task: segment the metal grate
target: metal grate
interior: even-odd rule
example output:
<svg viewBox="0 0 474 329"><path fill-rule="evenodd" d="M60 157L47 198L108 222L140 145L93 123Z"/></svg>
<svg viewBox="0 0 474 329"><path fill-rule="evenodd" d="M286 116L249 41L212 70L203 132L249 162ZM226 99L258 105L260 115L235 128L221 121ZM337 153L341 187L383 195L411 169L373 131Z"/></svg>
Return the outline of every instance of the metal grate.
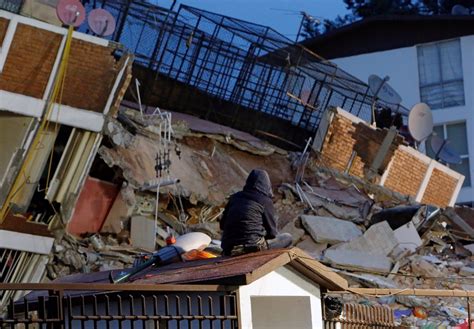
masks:
<svg viewBox="0 0 474 329"><path fill-rule="evenodd" d="M128 285L128 291L121 285L120 290L111 285L107 291L93 291L97 285L91 284L89 291L70 291L58 284L56 289L45 291L38 290L20 300L11 300L0 315L0 328L9 327L15 327L20 324L28 328L125 328L188 329L199 328L232 329L238 327L237 304L235 293L226 291L205 291L205 286L200 289L188 290L183 285L183 291L177 291L177 286L173 286L173 291L166 291L166 285L155 289L164 291L153 291L153 285L141 291L135 287Z"/></svg>
<svg viewBox="0 0 474 329"><path fill-rule="evenodd" d="M23 3L23 0L0 0L0 9L8 11L15 13L19 13Z"/></svg>
<svg viewBox="0 0 474 329"><path fill-rule="evenodd" d="M342 314L335 318L331 318L325 313L325 329L341 328L344 329L367 328L373 328L377 329L386 328L396 328L393 312L391 309L380 306L370 306L355 304L344 304Z"/></svg>
<svg viewBox="0 0 474 329"><path fill-rule="evenodd" d="M142 69L144 80L143 87L144 99L151 104L175 110L194 113L211 120L252 132L259 129L285 138L285 127L297 127L296 135L313 134L319 124L323 112L330 106L340 106L366 120L370 119L372 101L367 84L338 68L335 64L323 59L268 27L183 5L176 12L145 2L133 0L98 0L86 2L86 6L107 8L117 18L117 29L111 39L122 44L136 55L136 62ZM407 113L406 109L399 107L400 112Z"/></svg>

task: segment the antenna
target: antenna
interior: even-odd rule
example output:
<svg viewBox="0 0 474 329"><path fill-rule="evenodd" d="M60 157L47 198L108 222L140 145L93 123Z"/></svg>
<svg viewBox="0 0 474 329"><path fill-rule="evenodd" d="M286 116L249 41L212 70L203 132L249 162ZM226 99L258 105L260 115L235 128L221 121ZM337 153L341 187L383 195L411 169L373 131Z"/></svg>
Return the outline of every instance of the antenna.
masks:
<svg viewBox="0 0 474 329"><path fill-rule="evenodd" d="M85 19L86 16L85 9L81 3L77 0L60 0L56 7L56 12L58 17L61 21L65 25L77 27L81 25Z"/></svg>
<svg viewBox="0 0 474 329"><path fill-rule="evenodd" d="M438 162L439 159L447 163L454 164L459 164L463 161L457 152L450 146L450 140L445 140L440 137L433 134L431 137L430 144L435 154L435 158Z"/></svg>
<svg viewBox="0 0 474 329"><path fill-rule="evenodd" d="M88 24L91 30L97 35L101 37L108 36L114 32L116 25L115 19L110 12L104 9L98 8L91 11L88 16Z"/></svg>
<svg viewBox="0 0 474 329"><path fill-rule="evenodd" d="M373 97L381 100L387 103L398 105L402 102L402 98L388 83L389 77L387 76L383 79L376 75L370 75L368 80L369 88L373 95Z"/></svg>
<svg viewBox="0 0 474 329"><path fill-rule="evenodd" d="M425 140L432 134L433 128L433 118L430 107L424 103L418 103L412 108L409 114L408 123L408 128L411 135L415 140L419 143Z"/></svg>
<svg viewBox="0 0 474 329"><path fill-rule="evenodd" d="M452 15L470 15L470 10L467 8L459 4L457 4L453 6L451 12Z"/></svg>

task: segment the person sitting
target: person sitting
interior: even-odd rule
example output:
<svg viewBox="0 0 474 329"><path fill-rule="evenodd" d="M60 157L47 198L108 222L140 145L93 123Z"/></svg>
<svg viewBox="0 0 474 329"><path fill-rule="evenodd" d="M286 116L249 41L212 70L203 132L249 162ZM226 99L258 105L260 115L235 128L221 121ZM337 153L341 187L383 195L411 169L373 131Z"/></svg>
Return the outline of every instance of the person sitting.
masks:
<svg viewBox="0 0 474 329"><path fill-rule="evenodd" d="M228 256L234 256L268 249L285 248L290 246L292 242L292 236L288 233L279 234L277 228L273 203L271 198L273 197L271 182L268 174L265 170L255 169L249 174L243 190L232 195L225 209L220 223L220 227L222 231L222 243L223 255Z"/></svg>

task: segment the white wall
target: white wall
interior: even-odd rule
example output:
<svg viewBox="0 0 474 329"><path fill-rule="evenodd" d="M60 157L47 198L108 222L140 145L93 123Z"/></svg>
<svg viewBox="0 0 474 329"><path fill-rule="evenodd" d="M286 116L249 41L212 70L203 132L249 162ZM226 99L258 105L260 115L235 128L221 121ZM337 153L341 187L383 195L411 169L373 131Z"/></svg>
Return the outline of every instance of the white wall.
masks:
<svg viewBox="0 0 474 329"><path fill-rule="evenodd" d="M309 297L310 317L310 322L307 327L289 327L284 323L279 326L272 325L272 329L289 328L297 329L312 328L323 328L321 302L321 295L319 286L288 267L282 267L275 271L268 274L249 285L243 286L239 288L241 324L241 329L262 329L262 327L254 327L252 321L252 317L267 317L271 313L275 311L271 309L263 310L261 314L256 314L252 315L252 297L281 296ZM298 299L294 304L289 303L286 312L291 313L294 307L298 307L298 303L304 303L305 299Z"/></svg>
<svg viewBox="0 0 474 329"><path fill-rule="evenodd" d="M368 77L372 74L376 74L382 77L388 75L390 78L389 83L401 96L403 100L402 103L405 107L410 108L415 104L420 102L419 81L417 58L417 48L415 46L390 50L335 59L331 60L345 70L364 81L368 81ZM471 185L474 185L474 116L473 112L474 70L474 36L460 37L461 43L465 100L465 106L463 106L432 110L435 124L450 123L465 121L466 123L470 161L470 165ZM460 193L457 202L465 202L474 201L474 190L472 186L463 188Z"/></svg>

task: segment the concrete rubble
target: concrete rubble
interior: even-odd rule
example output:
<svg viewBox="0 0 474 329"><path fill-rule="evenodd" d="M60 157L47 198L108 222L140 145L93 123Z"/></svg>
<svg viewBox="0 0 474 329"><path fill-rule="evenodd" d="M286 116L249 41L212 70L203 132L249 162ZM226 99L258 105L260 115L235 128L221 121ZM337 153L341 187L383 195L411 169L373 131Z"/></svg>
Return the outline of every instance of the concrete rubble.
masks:
<svg viewBox="0 0 474 329"><path fill-rule="evenodd" d="M436 288L465 289L474 273L474 227L470 211L460 208L441 209L418 204L413 199L378 185L324 166L319 160L316 152L310 152L303 181L294 183L301 154L284 151L252 136L223 126L182 114L172 113L172 138L169 145L169 167L162 175L167 183L156 191L157 173L157 154L162 154L162 120L147 107L142 115L131 102L121 108L116 118L109 118L104 134L104 139L96 157L96 167L91 166L96 180L105 179L114 189L105 216L97 220L99 229L94 231L70 232L67 225L50 226L56 239L46 270L48 280L79 272L87 272L128 267L132 265L136 256L165 246L167 238L193 231L205 232L214 240L220 240L219 221L228 197L242 187L249 172L254 168L264 168L269 172L274 188L274 202L280 230L293 235L293 244L314 258L335 269L355 287L406 288ZM398 321L418 326L423 323L441 327L462 322L465 311L460 301L453 299L439 307L440 300L436 298L397 297L373 299L353 295L340 298L368 304L385 304L395 309ZM414 315L415 307L421 307L429 314L423 320ZM213 250L219 252L219 244L215 243Z"/></svg>

